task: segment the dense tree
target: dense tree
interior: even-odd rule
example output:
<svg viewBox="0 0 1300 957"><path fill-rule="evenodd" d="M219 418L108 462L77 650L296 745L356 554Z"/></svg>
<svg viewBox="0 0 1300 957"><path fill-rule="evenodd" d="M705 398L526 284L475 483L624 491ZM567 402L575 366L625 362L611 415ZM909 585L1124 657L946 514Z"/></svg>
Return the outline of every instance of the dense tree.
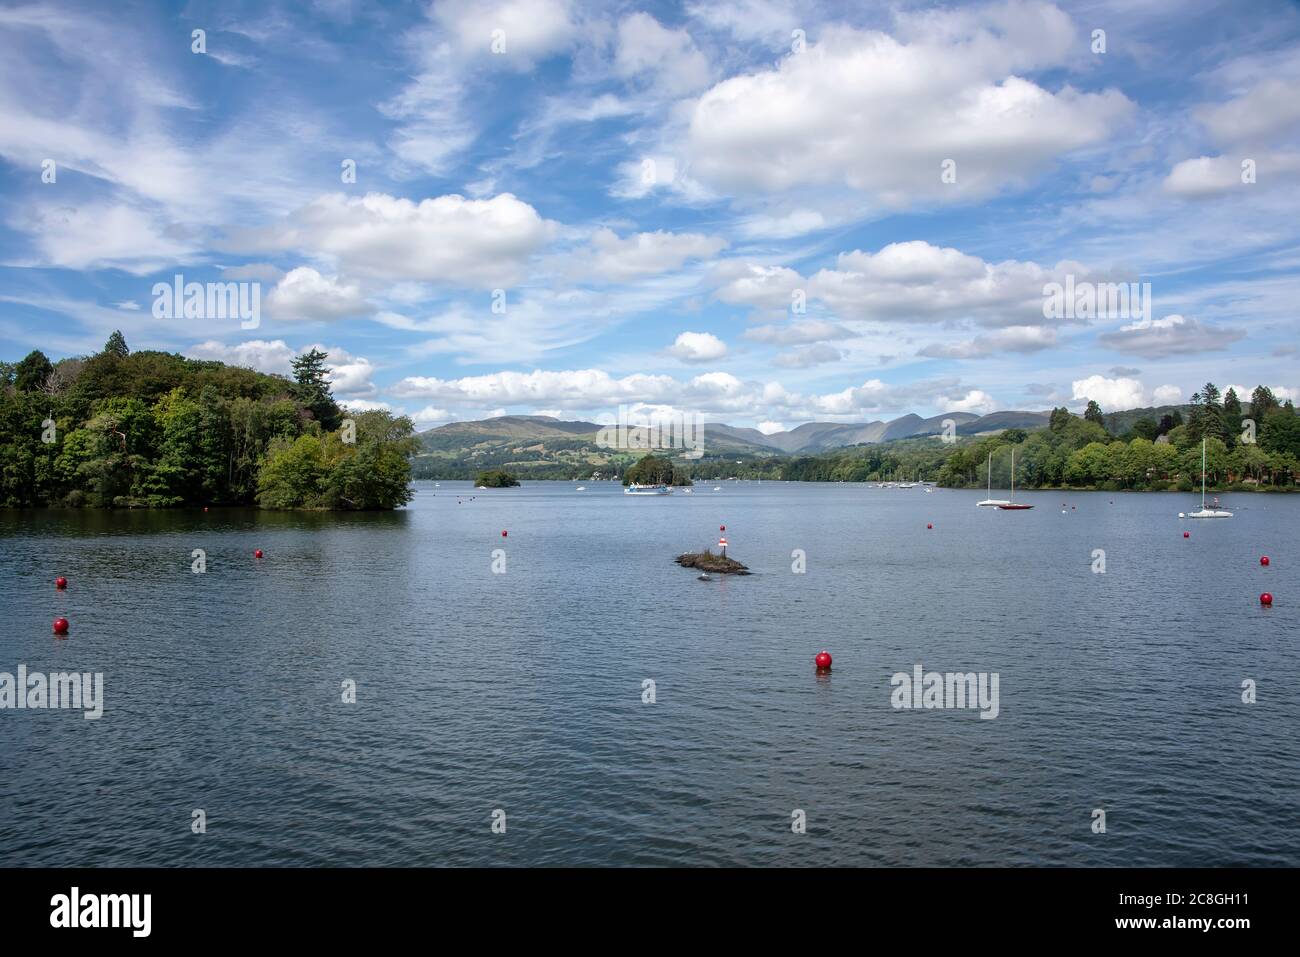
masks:
<svg viewBox="0 0 1300 957"><path fill-rule="evenodd" d="M296 385L286 378L160 352L130 352L110 345L94 356L61 360L45 378L43 392L36 388L45 366L37 355L0 369L0 507L59 505L118 507L160 507L191 504L255 504L325 508L393 508L408 501L409 457L414 450L411 421L380 411L355 415L355 442L322 428L323 422L296 397ZM282 452L305 436L317 442L319 455L301 454L282 461ZM20 366L26 391L16 388ZM264 482L262 474L270 460L274 466ZM300 466L306 475L291 474Z"/></svg>
<svg viewBox="0 0 1300 957"><path fill-rule="evenodd" d="M339 427L342 416L331 392L331 384L328 378L330 370L326 365L328 354L314 348L292 360L293 375L296 383L295 396L329 432Z"/></svg>
<svg viewBox="0 0 1300 957"><path fill-rule="evenodd" d="M124 337L120 330L114 330L106 342L102 352L117 358L126 358L130 352Z"/></svg>
<svg viewBox="0 0 1300 957"><path fill-rule="evenodd" d="M625 471L622 484L656 485L660 484L671 485L688 485L692 484L688 473L683 469L675 466L670 458L647 454Z"/></svg>
<svg viewBox="0 0 1300 957"><path fill-rule="evenodd" d="M501 488L516 487L520 485L517 479L509 473L502 470L485 470L479 472L474 483L476 487L493 488Z"/></svg>
<svg viewBox="0 0 1300 957"><path fill-rule="evenodd" d="M1084 415L1085 420L1104 427L1105 423L1103 414L1097 402L1093 400L1089 400Z"/></svg>
<svg viewBox="0 0 1300 957"><path fill-rule="evenodd" d="M1273 409L1278 407L1278 402L1271 389L1263 385L1259 385L1253 391L1251 397L1251 415L1255 419L1257 427L1261 425L1268 413Z"/></svg>
<svg viewBox="0 0 1300 957"><path fill-rule="evenodd" d="M14 388L20 392L36 392L42 390L48 378L53 371L53 365L44 353L38 350L33 350L14 367Z"/></svg>

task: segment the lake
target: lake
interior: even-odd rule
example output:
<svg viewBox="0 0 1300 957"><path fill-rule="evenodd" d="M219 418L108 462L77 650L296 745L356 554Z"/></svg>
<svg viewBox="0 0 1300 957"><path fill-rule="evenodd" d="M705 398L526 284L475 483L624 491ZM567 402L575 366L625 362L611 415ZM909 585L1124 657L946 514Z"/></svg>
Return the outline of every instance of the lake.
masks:
<svg viewBox="0 0 1300 957"><path fill-rule="evenodd" d="M1300 495L1224 495L1239 511L1230 521L1179 521L1198 501L1188 494L1018 492L1032 512L975 508L985 491L880 489L859 485L718 482L666 497L625 497L614 483L529 482L521 489L474 491L467 482L420 482L411 506L393 514L302 514L223 509L166 512L0 511L0 672L102 672L105 710L97 721L70 710L0 710L0 865L1300 865L1300 546ZM923 669L999 676L998 711L893 708L891 675ZM715 542L724 523L730 552L754 574L702 582L670 559ZM835 657L830 675L815 674L813 656L824 647ZM72 622L66 641L50 634L56 615ZM193 549L205 550L206 572L192 573ZM191 833L194 810L205 812L207 833ZM1093 833L1094 809L1105 811L1106 833ZM1242 701L1245 680L1257 682L1255 704ZM796 809L806 814L806 834L791 830ZM356 703L343 702L343 682L355 681Z"/></svg>

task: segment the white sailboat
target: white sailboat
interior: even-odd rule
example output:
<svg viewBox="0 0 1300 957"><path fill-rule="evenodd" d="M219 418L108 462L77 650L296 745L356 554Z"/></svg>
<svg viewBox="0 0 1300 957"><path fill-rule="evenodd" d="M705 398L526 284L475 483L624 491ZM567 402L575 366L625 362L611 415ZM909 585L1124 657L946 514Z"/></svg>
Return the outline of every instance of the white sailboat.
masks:
<svg viewBox="0 0 1300 957"><path fill-rule="evenodd" d="M1218 506L1217 498L1213 508L1208 507L1206 503L1206 439L1203 437L1202 462L1202 497L1201 508L1197 511L1184 514L1180 513L1179 517L1198 519L1211 518L1228 518L1233 517L1233 513Z"/></svg>
<svg viewBox="0 0 1300 957"><path fill-rule="evenodd" d="M977 503L978 506L1000 506L1010 504L1008 500L995 500L991 498L991 462L992 454L990 451L988 462L988 493L990 497L983 501Z"/></svg>
<svg viewBox="0 0 1300 957"><path fill-rule="evenodd" d="M1012 446L1010 487L1011 500L998 504L997 507L1002 510L1028 510L1035 507L1031 504L1018 503L1014 501L1015 450Z"/></svg>

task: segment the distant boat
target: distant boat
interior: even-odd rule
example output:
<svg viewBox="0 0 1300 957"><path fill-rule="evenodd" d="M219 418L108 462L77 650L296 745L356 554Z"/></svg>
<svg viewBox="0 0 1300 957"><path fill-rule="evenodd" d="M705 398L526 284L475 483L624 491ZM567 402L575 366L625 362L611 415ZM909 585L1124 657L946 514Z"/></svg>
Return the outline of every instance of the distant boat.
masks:
<svg viewBox="0 0 1300 957"><path fill-rule="evenodd" d="M671 490L668 485L664 484L652 485L641 485L634 483L624 489L624 495L666 495L671 494Z"/></svg>
<svg viewBox="0 0 1300 957"><path fill-rule="evenodd" d="M1206 503L1206 439L1203 437L1202 462L1202 499L1200 511L1186 513L1185 518L1201 519L1208 518L1228 518L1233 517L1233 512L1219 507L1216 497L1213 508L1208 507ZM1184 517L1181 512L1179 517Z"/></svg>
<svg viewBox="0 0 1300 957"><path fill-rule="evenodd" d="M997 505L998 508L1004 510L1026 510L1034 508L1033 504L1014 503L1014 478L1015 470L1014 445L1012 449L1011 474L1011 491L1010 489L1011 500Z"/></svg>
<svg viewBox="0 0 1300 957"><path fill-rule="evenodd" d="M977 503L978 506L995 506L1002 507L1011 503L1007 500L995 500L991 498L991 461L992 454L990 450L988 462L988 492L990 498Z"/></svg>
<svg viewBox="0 0 1300 957"><path fill-rule="evenodd" d="M717 486L713 487L712 491L716 492L721 490L721 486Z"/></svg>
<svg viewBox="0 0 1300 957"><path fill-rule="evenodd" d="M580 492L586 490L586 486L580 486L575 490Z"/></svg>

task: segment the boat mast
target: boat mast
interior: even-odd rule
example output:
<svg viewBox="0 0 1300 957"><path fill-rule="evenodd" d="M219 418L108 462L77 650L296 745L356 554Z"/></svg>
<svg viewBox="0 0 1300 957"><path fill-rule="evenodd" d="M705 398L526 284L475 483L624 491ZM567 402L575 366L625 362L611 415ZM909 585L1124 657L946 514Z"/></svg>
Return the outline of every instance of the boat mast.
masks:
<svg viewBox="0 0 1300 957"><path fill-rule="evenodd" d="M987 496L991 501L991 450L989 456L987 473L988 487Z"/></svg>
<svg viewBox="0 0 1300 957"><path fill-rule="evenodd" d="M1206 509L1206 438L1203 437L1202 475L1202 509Z"/></svg>

